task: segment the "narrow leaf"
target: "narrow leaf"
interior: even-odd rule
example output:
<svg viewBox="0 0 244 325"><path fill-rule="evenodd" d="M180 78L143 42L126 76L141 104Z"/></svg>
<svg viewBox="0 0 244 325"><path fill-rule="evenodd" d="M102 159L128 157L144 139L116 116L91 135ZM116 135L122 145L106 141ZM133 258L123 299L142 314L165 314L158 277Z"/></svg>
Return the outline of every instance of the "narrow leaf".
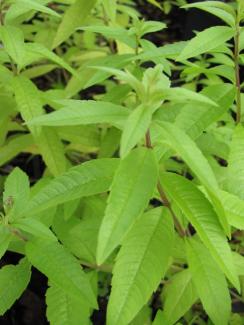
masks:
<svg viewBox="0 0 244 325"><path fill-rule="evenodd" d="M52 283L61 289L65 291L66 294L70 295L76 299L81 300L81 303L87 302L92 307L96 308L97 306L96 299L86 274L83 271L79 263L62 245L57 242L51 241L44 241L41 239L36 239L28 242L26 245L26 255L30 262L40 271L47 276Z"/></svg>
<svg viewBox="0 0 244 325"><path fill-rule="evenodd" d="M204 308L214 324L219 325L228 325L231 311L231 301L229 292L227 282L223 274L216 263L209 254L208 250L200 243L194 240L189 240L187 243L187 251L188 261L193 280L198 293Z"/></svg>
<svg viewBox="0 0 244 325"><path fill-rule="evenodd" d="M55 285L51 285L48 289L46 293L47 317L51 325L58 325L56 324L63 325L90 325L89 318L89 308L85 302L82 305L80 300L75 298L71 295L69 295L63 290Z"/></svg>
<svg viewBox="0 0 244 325"><path fill-rule="evenodd" d="M137 148L129 153L124 160L122 160L116 173L111 186L111 191L109 196L104 218L100 229L98 243L97 260L100 265L121 242L126 233L147 206L155 188L158 174L156 161L152 150L145 148Z"/></svg>
<svg viewBox="0 0 244 325"><path fill-rule="evenodd" d="M119 127L120 128L123 126L129 114L129 110L125 107L106 102L99 101L85 100L80 101L76 100L70 100L64 102L65 107L58 110L58 111L35 118L27 124L31 126L37 125L56 126L81 125L101 123L108 123Z"/></svg>
<svg viewBox="0 0 244 325"><path fill-rule="evenodd" d="M26 288L30 280L31 273L30 270L30 265L26 259L22 259L17 266L11 265L5 266L0 269L0 315L4 315L5 313L14 303L21 295Z"/></svg>
<svg viewBox="0 0 244 325"><path fill-rule="evenodd" d="M133 319L140 310L148 301L151 295L156 289L166 272L169 265L173 247L174 237L174 227L171 217L165 209L158 208L145 213L134 225L122 243L122 247L117 257L115 266L113 270L112 289L108 307L107 324L111 325L115 324L126 325Z"/></svg>
<svg viewBox="0 0 244 325"><path fill-rule="evenodd" d="M223 232L217 216L209 202L201 191L190 181L178 175L171 173L164 173L162 177L164 188L171 198L183 212L186 217L196 230L199 236L219 266L234 286L239 290L239 284L232 258L231 251L226 238Z"/></svg>
<svg viewBox="0 0 244 325"><path fill-rule="evenodd" d="M231 39L235 35L235 31L234 29L230 27L220 26L214 26L216 27L211 27L203 31L198 33L194 38L190 40L177 59L179 61L183 61L188 59L210 51L225 43L227 41Z"/></svg>
<svg viewBox="0 0 244 325"><path fill-rule="evenodd" d="M115 172L118 166L118 159L98 159L89 161L70 169L64 174L51 181L48 185L43 187L30 201L27 207L22 213L26 215L33 215L44 210L62 203L86 196L94 195L108 190Z"/></svg>

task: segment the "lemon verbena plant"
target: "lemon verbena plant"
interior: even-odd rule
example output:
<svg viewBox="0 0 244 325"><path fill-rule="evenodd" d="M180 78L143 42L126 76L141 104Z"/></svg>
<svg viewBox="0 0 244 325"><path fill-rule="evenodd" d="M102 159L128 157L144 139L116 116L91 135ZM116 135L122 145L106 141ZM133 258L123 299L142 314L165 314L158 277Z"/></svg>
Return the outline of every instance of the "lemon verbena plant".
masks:
<svg viewBox="0 0 244 325"><path fill-rule="evenodd" d="M24 292L30 280L32 266L48 277L48 288L46 294L47 318L51 325L90 325L102 298L107 301L106 325L135 325L212 324L216 325L243 324L244 317L232 308L236 301L243 302L244 270L244 167L243 86L241 71L244 61L244 2L203 1L184 5L181 11L196 8L219 17L220 24L196 33L191 40L156 46L147 36L168 28L164 22L146 20L141 17L134 2L129 0L0 0L0 155L2 199L0 233L0 257L13 251L19 255L19 264L5 265L0 270L0 315L4 314ZM25 172L12 163L21 154L28 158L41 157L44 167L38 179L29 178ZM161 1L149 1L160 7Z"/></svg>

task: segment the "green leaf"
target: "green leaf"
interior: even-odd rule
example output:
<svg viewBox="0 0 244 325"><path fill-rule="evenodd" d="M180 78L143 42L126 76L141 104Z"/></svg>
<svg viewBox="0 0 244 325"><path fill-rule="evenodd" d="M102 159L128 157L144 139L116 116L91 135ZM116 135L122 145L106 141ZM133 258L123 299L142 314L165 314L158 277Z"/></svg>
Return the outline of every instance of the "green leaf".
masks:
<svg viewBox="0 0 244 325"><path fill-rule="evenodd" d="M219 187L217 181L213 172L207 160L199 149L194 141L190 139L190 137L178 128L173 124L166 122L160 122L161 129L161 133L166 140L173 149L177 152L190 168L198 178L205 187L210 196L222 226L228 236L230 235L230 227L227 221L223 207L220 198L218 194Z"/></svg>
<svg viewBox="0 0 244 325"><path fill-rule="evenodd" d="M12 236L12 235L7 227L1 224L0 225L0 259L1 259L7 250L11 240Z"/></svg>
<svg viewBox="0 0 244 325"><path fill-rule="evenodd" d="M4 315L5 313L14 303L22 294L26 288L30 280L31 273L30 270L30 265L26 259L22 259L17 266L11 265L5 266L0 269L0 315Z"/></svg>
<svg viewBox="0 0 244 325"><path fill-rule="evenodd" d="M65 61L59 56L53 52L51 51L41 44L37 43L26 43L25 46L26 51L30 53L31 54L37 55L41 57L45 58L55 63L71 73L71 74L79 79L79 75L76 70L75 70Z"/></svg>
<svg viewBox="0 0 244 325"><path fill-rule="evenodd" d="M167 100L171 100L174 102L184 102L184 103L188 101L192 102L193 101L201 103L208 104L214 106L218 106L216 102L215 101L200 93L194 92L185 88L176 87L172 88L164 89L163 94L161 94L162 98L169 99Z"/></svg>
<svg viewBox="0 0 244 325"><path fill-rule="evenodd" d="M200 238L208 249L214 259L233 285L239 290L239 281L236 274L229 245L220 225L218 218L211 205L202 192L190 181L178 175L171 173L164 173L162 176L163 184L164 188L170 197L182 211L188 220L196 230Z"/></svg>
<svg viewBox="0 0 244 325"><path fill-rule="evenodd" d="M92 307L96 308L97 304L95 296L90 284L87 276L82 269L77 259L67 251L62 245L57 242L51 241L43 241L43 239L35 239L26 243L26 255L30 262L40 271L47 276L50 281L59 288L65 291L65 293L81 301L81 303L87 303Z"/></svg>
<svg viewBox="0 0 244 325"><path fill-rule="evenodd" d="M3 200L6 213L15 219L21 214L27 203L29 198L30 192L30 188L28 176L20 169L17 166L9 175L6 180L5 185L5 189L3 195Z"/></svg>
<svg viewBox="0 0 244 325"><path fill-rule="evenodd" d="M59 211L55 219L52 227L57 235L60 241L77 257L81 260L94 264L96 264L96 259L97 239L100 226L104 213L105 207L105 200L97 196L92 196L86 198L82 200L82 218L77 218L73 216L66 222Z"/></svg>
<svg viewBox="0 0 244 325"><path fill-rule="evenodd" d="M235 21L236 17L235 12L231 6L225 3L218 1L206 1L202 2L199 2L183 6L183 8L197 8L203 10L212 14L216 16L224 21L229 25L232 27L235 27Z"/></svg>
<svg viewBox="0 0 244 325"><path fill-rule="evenodd" d="M141 139L145 137L146 132L150 124L153 112L150 107L147 106L149 105L144 105L142 104L137 107L129 116L125 123L124 129L122 134L121 143L120 153L121 157L122 157L126 156L129 152Z"/></svg>
<svg viewBox="0 0 244 325"><path fill-rule="evenodd" d="M244 129L242 125L237 125L233 132L232 141L230 147L230 152L228 160L228 169L227 187L228 191L237 196L244 201L244 155L243 151L244 139Z"/></svg>
<svg viewBox="0 0 244 325"><path fill-rule="evenodd" d="M237 196L232 194L225 191L221 191L220 194L221 199L228 219L229 224L240 230L244 230L244 201L242 200Z"/></svg>
<svg viewBox="0 0 244 325"><path fill-rule="evenodd" d="M17 28L13 26L8 25L6 26L1 26L0 29L0 38L4 44L4 48L8 54L16 64L21 67L24 61L25 54L24 41L24 35L21 29Z"/></svg>
<svg viewBox="0 0 244 325"><path fill-rule="evenodd" d="M97 257L98 264L102 264L112 252L121 242L126 233L147 206L149 201L153 194L156 185L158 173L157 166L153 151L151 149L143 148L138 148L131 151L121 162L113 180L105 214L99 233Z"/></svg>
<svg viewBox="0 0 244 325"><path fill-rule="evenodd" d="M235 252L233 252L233 259L237 272L238 276L244 276L244 256L241 255Z"/></svg>
<svg viewBox="0 0 244 325"><path fill-rule="evenodd" d="M209 86L205 88L201 93L206 96L215 101L219 106L215 107L208 105L198 105L196 110L195 104L190 103L182 107L180 112L176 118L175 123L177 125L182 129L193 139L195 139L201 135L203 131L207 129L208 126L220 119L227 110L230 109L233 102L235 98L236 90L231 84L225 83L227 84L222 84ZM194 109L194 115L192 113Z"/></svg>
<svg viewBox="0 0 244 325"><path fill-rule="evenodd" d="M194 38L190 40L177 59L177 61L183 61L188 59L210 51L225 43L227 41L231 39L235 35L235 31L233 28L222 26L214 26L216 27L211 27L203 31L198 33Z"/></svg>
<svg viewBox="0 0 244 325"><path fill-rule="evenodd" d="M165 323L162 324L166 325L172 325L184 315L198 299L198 295L195 287L192 280L192 276L190 270L186 269L174 275L166 285L163 290L163 297L165 297L163 305L163 315ZM155 325L158 323L155 319Z"/></svg>
<svg viewBox="0 0 244 325"><path fill-rule="evenodd" d="M87 19L91 11L95 5L97 1L95 0L88 0L90 1L82 0L76 0L66 11L58 28L53 43L53 48L55 48L63 42L74 32L76 28L84 24L84 23Z"/></svg>
<svg viewBox="0 0 244 325"><path fill-rule="evenodd" d="M58 175L62 173L66 170L66 159L64 153L64 149L60 139L54 130L47 128L42 129L42 128L34 126L30 126L30 130L40 150L45 162L50 170L54 175ZM18 76L13 79L13 87L15 94L16 101L20 112L23 119L27 122L35 117L43 114L42 104L41 102L39 93L36 87L30 80L23 76Z"/></svg>
<svg viewBox="0 0 244 325"><path fill-rule="evenodd" d="M32 0L18 0L18 3L15 4L17 4L21 7L23 8L23 7L27 10L33 10L48 14L56 17L60 17L60 15L58 13L51 9L41 4L36 1Z"/></svg>
<svg viewBox="0 0 244 325"><path fill-rule="evenodd" d="M82 30L101 34L107 38L109 39L113 39L120 42L124 43L128 46L132 48L136 47L136 40L135 35L130 35L129 31L126 29L121 27L113 26L94 25L90 26L82 26L77 29Z"/></svg>
<svg viewBox="0 0 244 325"><path fill-rule="evenodd" d="M27 124L31 126L37 125L56 126L81 125L101 123L108 123L116 126L120 128L123 126L129 114L129 110L125 107L107 102L88 100L69 100L62 103L66 106L58 110L58 111L35 118Z"/></svg>
<svg viewBox="0 0 244 325"><path fill-rule="evenodd" d="M41 238L44 240L48 240L57 241L57 239L50 229L44 225L44 224L37 220L33 218L24 218L12 224L12 226L31 234L35 236L36 237Z"/></svg>
<svg viewBox="0 0 244 325"><path fill-rule="evenodd" d="M6 143L5 141L5 145L0 147L0 166L2 166L21 152L24 152L29 146L33 145L33 139L31 135L29 134L23 134L25 135L20 135L15 137L11 137Z"/></svg>
<svg viewBox="0 0 244 325"><path fill-rule="evenodd" d="M214 324L219 325L225 325L229 324L229 320L231 311L231 301L229 292L227 282L223 274L216 263L209 254L208 250L200 243L194 240L187 240L187 253L188 261L193 280L194 283L204 308Z"/></svg>
<svg viewBox="0 0 244 325"><path fill-rule="evenodd" d="M108 190L115 172L118 166L119 160L114 158L102 159L98 159L89 161L69 169L66 173L61 176L57 177L46 186L43 187L37 194L33 196L23 214L28 215L33 215L44 210L62 203L86 196L94 195L100 193L102 193Z"/></svg>
<svg viewBox="0 0 244 325"><path fill-rule="evenodd" d="M89 318L89 308L85 302L82 305L80 300L76 298L71 295L69 295L63 290L55 285L51 285L48 289L46 293L47 314L47 318L51 325L76 325L80 324L85 325L90 325Z"/></svg>
<svg viewBox="0 0 244 325"><path fill-rule="evenodd" d="M134 225L122 243L122 247L116 259L116 263L113 270L112 287L111 295L109 301L107 316L107 324L111 325L115 324L126 325L133 319L140 310L148 301L151 295L157 288L161 280L164 276L170 263L170 258L172 253L174 238L174 227L172 219L166 209L158 208L145 213ZM165 249L161 249L163 246Z"/></svg>

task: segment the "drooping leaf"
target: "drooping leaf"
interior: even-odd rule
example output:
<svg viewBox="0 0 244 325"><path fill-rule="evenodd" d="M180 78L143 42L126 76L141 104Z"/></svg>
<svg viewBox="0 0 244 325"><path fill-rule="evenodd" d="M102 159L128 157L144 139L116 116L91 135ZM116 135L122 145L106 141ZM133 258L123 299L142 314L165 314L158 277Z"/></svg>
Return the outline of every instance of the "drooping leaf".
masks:
<svg viewBox="0 0 244 325"><path fill-rule="evenodd" d="M51 51L43 45L39 43L26 43L25 46L27 52L31 53L40 57L41 58L45 58L53 62L70 72L71 74L79 79L79 75L76 70L75 70L65 61L59 56L53 52Z"/></svg>
<svg viewBox="0 0 244 325"><path fill-rule="evenodd" d="M219 268L219 267L209 254L208 250L200 243L194 240L188 240L187 243L187 251L188 261L193 281L204 308L214 324L219 325L225 325L229 324L229 320L231 311L231 301L229 292L227 282L224 275Z"/></svg>
<svg viewBox="0 0 244 325"><path fill-rule="evenodd" d="M99 101L85 100L81 101L75 100L69 100L64 102L65 107L58 110L58 111L35 118L31 121L30 121L29 125L61 126L76 125L82 125L100 123L108 123L116 126L121 128L125 122L127 117L128 117L129 111L126 107L110 103Z"/></svg>
<svg viewBox="0 0 244 325"><path fill-rule="evenodd" d="M46 128L44 129L34 126L30 126L30 130L40 150L47 165L50 170L54 175L58 175L62 173L66 170L66 161L63 146L60 140L54 130ZM35 86L30 80L23 76L18 76L13 79L13 87L18 108L24 121L27 122L35 117L39 116L43 114L42 106L38 90Z"/></svg>
<svg viewBox="0 0 244 325"><path fill-rule="evenodd" d="M188 59L210 51L225 43L225 42L229 40L234 36L235 32L234 28L222 26L214 26L216 27L211 27L206 29L203 31L198 33L194 38L190 40L177 59L179 61L187 60Z"/></svg>
<svg viewBox="0 0 244 325"><path fill-rule="evenodd" d="M163 173L162 178L164 188L170 197L182 211L186 217L196 230L200 238L222 270L234 286L239 290L239 284L232 258L231 251L218 219L218 218L211 205L204 195L197 187L188 180L178 175L171 173Z"/></svg>
<svg viewBox="0 0 244 325"><path fill-rule="evenodd" d="M31 273L30 270L30 265L26 259L22 259L17 266L11 265L7 265L0 269L0 315L4 315L5 313L14 303L21 295L26 288L30 280Z"/></svg>
<svg viewBox="0 0 244 325"><path fill-rule="evenodd" d="M235 12L232 7L225 3L218 1L206 1L202 2L199 2L191 4L185 5L184 4L183 8L195 8L203 10L212 14L216 16L224 21L229 25L232 27L235 27Z"/></svg>
<svg viewBox="0 0 244 325"><path fill-rule="evenodd" d="M88 0L90 1L82 0L76 0L66 11L58 28L57 31L55 38L53 42L53 48L55 48L63 42L74 32L76 28L84 24L94 6L95 6L96 2L96 0Z"/></svg>
<svg viewBox="0 0 244 325"><path fill-rule="evenodd" d="M21 152L25 152L32 144L33 146L33 137L29 134L23 134L25 135L20 135L16 137L12 137L6 142L4 146L0 147L0 165L2 166Z"/></svg>
<svg viewBox="0 0 244 325"><path fill-rule="evenodd" d="M100 229L98 243L97 260L100 265L121 242L126 233L135 221L147 206L155 188L158 174L156 161L152 150L145 148L138 148L131 151L121 162L113 180L111 187L111 191L109 196L104 218Z"/></svg>
<svg viewBox="0 0 244 325"><path fill-rule="evenodd" d="M69 295L61 288L54 285L51 285L48 289L46 293L47 317L51 325L90 325L89 318L89 308L85 302L82 305L80 299L77 299L71 295Z"/></svg>
<svg viewBox="0 0 244 325"><path fill-rule="evenodd" d="M147 302L152 294L156 289L164 275L169 265L170 259L172 253L174 237L174 228L172 219L167 210L163 210L159 208L145 213L134 225L122 243L122 247L117 257L114 269L113 270L112 289L108 307L107 320L108 325L116 324L127 325Z"/></svg>
<svg viewBox="0 0 244 325"><path fill-rule="evenodd" d="M48 14L56 17L60 17L60 15L56 12L50 8L47 7L33 0L17 0L19 1L15 4L22 8L24 7L26 11L31 10L33 10Z"/></svg>
<svg viewBox="0 0 244 325"><path fill-rule="evenodd" d="M119 160L115 158L107 159L102 159L92 160L70 169L64 174L54 179L47 185L42 188L37 194L33 196L23 214L28 215L33 215L44 210L62 203L86 196L94 195L108 190L115 172L118 166Z"/></svg>
<svg viewBox="0 0 244 325"><path fill-rule="evenodd" d="M163 313L162 318L163 316L165 322L164 325L172 325L184 315L198 299L198 295L195 287L192 280L192 276L190 270L186 269L174 275L166 285L163 291L163 297L165 297L163 305ZM155 325L157 322L155 319Z"/></svg>
<svg viewBox="0 0 244 325"><path fill-rule="evenodd" d="M25 249L27 258L37 269L47 276L51 283L52 283L62 290L67 294L72 296L73 298L81 301L81 303L86 303L90 306L96 308L97 306L96 299L88 278L82 269L77 259L66 250L62 245L57 242L47 240L43 242L43 239L35 239L28 242Z"/></svg>
<svg viewBox="0 0 244 325"><path fill-rule="evenodd" d="M194 141L190 139L190 137L174 125L170 123L166 122L160 122L161 129L160 131L165 138L167 142L181 157L186 163L194 173L205 187L209 194L213 202L214 207L218 215L221 224L227 235L230 235L230 228L226 218L225 214L220 198L218 194L219 187L217 181L213 172L207 160L199 149Z"/></svg>

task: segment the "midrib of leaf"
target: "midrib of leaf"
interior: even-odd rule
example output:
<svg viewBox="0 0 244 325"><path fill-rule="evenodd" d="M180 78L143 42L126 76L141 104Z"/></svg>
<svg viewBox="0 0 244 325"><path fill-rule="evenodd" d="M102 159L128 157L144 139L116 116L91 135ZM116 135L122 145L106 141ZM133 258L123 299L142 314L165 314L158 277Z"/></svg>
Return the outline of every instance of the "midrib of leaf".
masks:
<svg viewBox="0 0 244 325"><path fill-rule="evenodd" d="M128 198L130 197L130 193L131 193L133 188L134 188L135 183L137 183L138 180L142 170L144 166L144 164L142 163L138 169L136 170L138 171L135 178L135 181L130 187L130 191L128 191L128 193L126 197L126 205L124 205L122 206L118 215L118 216L122 217L120 216L124 213L122 212L127 209L129 202ZM105 248L104 251L107 250L107 247L111 238L111 235L110 235L107 240L107 243ZM117 225L117 223L114 223L112 229L112 230L116 229ZM148 152L145 152L144 158L143 163L146 159L147 153ZM128 233L129 229L133 226L133 222L131 226L127 231ZM117 218L117 220L120 220L122 218ZM110 212L109 214L111 215L111 212L109 211ZM106 212L105 210L105 214L106 216ZM112 231L111 234L113 233ZM116 175L115 176L116 178Z"/></svg>
<svg viewBox="0 0 244 325"><path fill-rule="evenodd" d="M180 293L180 296L178 292L177 298L176 296L175 298L175 303L173 307L171 304L170 308L171 307L170 313L169 312L167 315L167 312L166 314L167 316L168 318L168 314L170 314L169 315L173 314L171 313L174 312L175 307L177 306L183 295L186 290L187 287L192 280L192 276L186 283L185 281L185 284Z"/></svg>
<svg viewBox="0 0 244 325"><path fill-rule="evenodd" d="M128 288L126 294L123 296L125 297L123 305L120 305L120 312L118 312L118 318L117 322L119 323L119 319L120 319L122 313L125 306L125 302L127 299L131 294L131 290L133 286L137 286L135 279L136 279L138 274L142 267L142 264L144 260L146 255L149 253L148 250L156 232L157 232L158 225L160 222L160 218L158 218L157 225L153 228L155 228L147 243L147 245L145 245L145 248L140 260L139 266L136 271L130 283L131 285L126 287Z"/></svg>
<svg viewBox="0 0 244 325"><path fill-rule="evenodd" d="M209 280L208 274L206 272L204 267L200 267L204 264L200 263L202 262L198 255L197 255L195 251L194 250L194 255L195 255L199 262L199 265L198 265L196 270L201 269L205 276L205 279L207 279L208 287L209 288L212 295L213 296L215 297L214 302L215 300L215 306L218 302L218 297L215 294L215 290L212 286L211 282ZM221 315L222 311L222 307L220 306L219 305L218 309ZM194 284L196 288L197 291L197 286ZM193 283L194 281L194 276L193 278ZM194 267L196 267L195 265ZM217 299L215 298L217 297Z"/></svg>

